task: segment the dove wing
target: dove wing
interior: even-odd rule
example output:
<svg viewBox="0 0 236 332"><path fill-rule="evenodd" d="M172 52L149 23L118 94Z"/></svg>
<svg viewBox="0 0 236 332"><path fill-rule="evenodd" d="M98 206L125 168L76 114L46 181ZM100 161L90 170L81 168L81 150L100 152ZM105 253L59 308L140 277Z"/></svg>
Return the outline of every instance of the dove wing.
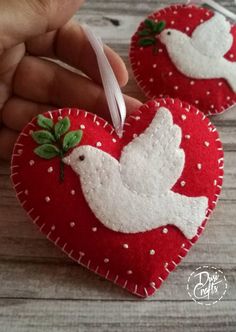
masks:
<svg viewBox="0 0 236 332"><path fill-rule="evenodd" d="M228 52L231 47L233 42L233 38L231 32L231 26L224 16L216 12L212 18L198 26L194 31L191 38L192 44L199 52L207 56L216 58L225 56L224 55Z"/></svg>
<svg viewBox="0 0 236 332"><path fill-rule="evenodd" d="M152 195L163 194L172 188L181 175L184 167L185 159L185 153L180 147L182 136L182 132L179 126L173 123L172 113L166 107L160 107L148 128L139 136L137 137L124 147L120 160L120 169L122 180L129 189L140 194L147 195L145 196Z"/></svg>

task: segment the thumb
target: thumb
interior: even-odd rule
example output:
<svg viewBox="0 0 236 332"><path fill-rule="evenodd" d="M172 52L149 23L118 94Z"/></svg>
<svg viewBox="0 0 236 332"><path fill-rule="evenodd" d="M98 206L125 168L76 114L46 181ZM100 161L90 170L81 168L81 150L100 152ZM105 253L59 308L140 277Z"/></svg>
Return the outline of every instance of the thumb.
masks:
<svg viewBox="0 0 236 332"><path fill-rule="evenodd" d="M83 0L9 0L1 0L0 3L0 54L5 50L20 43L25 41L30 38L58 28L64 25L73 15L79 8L83 2Z"/></svg>

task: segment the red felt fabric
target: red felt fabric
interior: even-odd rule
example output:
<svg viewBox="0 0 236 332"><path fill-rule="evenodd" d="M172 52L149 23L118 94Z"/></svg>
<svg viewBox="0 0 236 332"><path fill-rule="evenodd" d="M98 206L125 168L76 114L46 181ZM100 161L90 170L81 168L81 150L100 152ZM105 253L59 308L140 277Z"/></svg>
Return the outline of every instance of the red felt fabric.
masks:
<svg viewBox="0 0 236 332"><path fill-rule="evenodd" d="M144 47L140 47L138 43L140 37L137 32L144 28L144 22L142 22L137 31L132 38L130 52L130 59L134 75L139 86L149 99L161 97L166 97L179 98L197 107L206 114L215 114L223 112L236 103L236 95L225 79L192 79L180 73L171 60L165 46L158 40L158 52L153 55L152 46ZM163 20L166 22L166 28L170 28L179 30L191 36L196 27L203 22L210 19L215 13L205 8L192 5L175 5L167 7L152 14L147 18L160 21ZM234 37L234 41L232 46L225 56L228 61L236 62L236 26L232 25L231 33ZM187 55L183 54L183 57ZM191 82L194 82L193 86Z"/></svg>
<svg viewBox="0 0 236 332"><path fill-rule="evenodd" d="M96 219L85 200L81 190L79 178L68 165L65 169L65 180L61 184L59 180L59 161L57 157L51 160L41 159L32 152L37 145L33 140L30 133L39 129L35 118L21 133L15 146L12 161L12 179L19 201L43 234L76 261L91 270L125 288L130 292L143 297L151 295L186 254L192 245L198 238L204 228L206 219L199 229L198 234L190 241L175 227L167 225L168 233L163 233L164 226L148 232L134 234L125 234L108 230L100 221ZM100 118L90 113L75 109L65 109L44 114L56 122L59 116L69 116L71 121L71 130L77 129L84 125L82 140L80 144L88 144L95 146L98 141L103 144L100 148L119 159L123 147L132 140L134 134L139 135L149 124L160 106L165 106L172 112L174 122L181 127L183 136L181 146L185 150L186 162L182 175L173 188L174 191L189 196L207 196L209 200L209 209L206 220L214 208L221 190L223 174L223 150L217 131L205 116L195 108L178 100L168 99L163 99L148 102L127 119L123 138L119 139L110 125ZM196 167L199 162L203 165L201 171ZM184 187L180 186L181 181L187 182ZM150 255L151 249L155 249L155 255ZM45 201L46 196L50 197L50 202ZM53 171L48 173L49 167L53 167ZM104 258L109 258L109 262L105 263ZM71 221L75 223L74 227L70 226ZM205 146L205 141L209 142L209 146ZM124 248L123 244L128 244L128 248ZM186 119L181 118L184 113ZM71 194L72 189L76 194ZM127 273L131 270L132 274Z"/></svg>

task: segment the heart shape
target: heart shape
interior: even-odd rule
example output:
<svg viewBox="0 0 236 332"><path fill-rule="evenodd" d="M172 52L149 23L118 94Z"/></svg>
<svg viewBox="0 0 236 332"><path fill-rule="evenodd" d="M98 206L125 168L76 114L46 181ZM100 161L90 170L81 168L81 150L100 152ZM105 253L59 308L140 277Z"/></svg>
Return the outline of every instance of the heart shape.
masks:
<svg viewBox="0 0 236 332"><path fill-rule="evenodd" d="M127 160L121 154L128 151L131 156L131 168L135 173L135 178L130 172L124 173L123 181L128 183L133 176L134 186L141 191L134 194L138 197L149 198L145 203L149 205L153 191L164 188L173 174L178 174L177 170L183 162L183 169L174 184L169 190L169 194L181 200L193 203L177 207L174 201L168 201L168 209L159 208L161 217L155 216L153 225L148 207L137 216L137 220L128 220L126 225L121 225L120 215L126 217L128 212L136 213L137 208L133 209L131 201L129 208L122 210L119 205L119 189L125 197L117 174L104 181L100 186L106 200L93 196L96 201L89 201L89 193L97 192L96 178L92 181L83 182L83 175L94 165L95 159L87 159L88 155L79 155L78 164L88 162L79 177L74 168L64 164L64 181L61 177L62 165L58 156L48 160L40 157L34 153L38 146L32 136L40 129L36 117L23 129L15 145L12 160L12 181L19 201L30 217L44 235L59 247L72 259L96 273L139 296L146 297L154 293L168 275L180 262L200 236L211 213L214 209L221 190L223 178L223 148L216 129L200 111L186 103L171 99L161 99L148 102L128 118L125 124L123 137L119 138L107 122L95 115L81 110L68 108L46 113L45 116L54 124L62 119L69 118L71 131L82 130L83 134L82 139L78 146L68 151L66 161L79 149L87 148L102 154L102 160L107 158L115 163L124 158L124 170L129 169ZM191 210L191 206L200 201L208 204L202 220L194 220L192 224L196 232L192 238L187 217L190 209L193 221L200 210L195 204L196 210ZM113 183L115 177L115 188L111 194L113 202L113 220L106 219L105 213L111 213L111 200L107 194L109 183ZM151 176L156 180L153 169L158 171L158 189L150 179L143 166L146 160ZM162 154L155 160L154 169L152 166L152 158L157 150ZM134 151L138 147L139 159L136 161ZM109 170L102 164L106 176L110 175ZM174 209L175 213L172 221L167 225ZM149 190L148 194L142 195L142 190ZM65 128L60 129L65 138ZM178 218L178 212L180 217L178 223L174 223ZM139 177L139 172L147 175ZM174 168L170 165L174 159ZM146 151L151 147L151 154ZM147 150L144 142L149 145ZM142 219L147 223L143 226ZM156 211L154 205L151 211ZM104 216L99 214L103 210ZM115 229L119 226L121 231ZM166 158L167 164L163 162ZM100 216L100 220L95 215Z"/></svg>
<svg viewBox="0 0 236 332"><path fill-rule="evenodd" d="M164 8L153 13L143 22L139 26L131 41L130 59L134 75L138 84L149 99L165 97L179 98L198 107L205 114L216 114L224 112L236 103L236 26L230 24L224 16L205 8L194 5L177 4Z"/></svg>

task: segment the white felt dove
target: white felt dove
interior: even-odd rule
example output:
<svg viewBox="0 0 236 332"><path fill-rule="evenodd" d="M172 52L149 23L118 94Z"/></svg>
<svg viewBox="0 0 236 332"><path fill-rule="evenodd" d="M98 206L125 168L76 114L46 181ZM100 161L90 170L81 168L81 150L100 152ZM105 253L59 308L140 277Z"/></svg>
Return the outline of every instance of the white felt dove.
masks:
<svg viewBox="0 0 236 332"><path fill-rule="evenodd" d="M226 80L234 92L236 92L236 62L231 62L224 58L224 56L231 48L233 41L233 37L230 32L231 26L224 16L216 12L212 18L201 24L195 29L191 37L181 31L174 29L165 29L159 36L160 41L166 46L169 55L172 61L179 71L185 75L185 76L197 79L207 79L222 78Z"/></svg>
<svg viewBox="0 0 236 332"><path fill-rule="evenodd" d="M124 147L119 162L109 154L97 148L87 145L80 146L74 149L69 156L62 160L68 165L79 175L84 196L90 208L103 225L114 231L126 233L135 233L148 231L169 224L174 225L180 229L187 238L192 238L205 218L209 200L205 197L189 197L173 192L172 188L181 175L185 164L185 153L180 147L182 136L182 132L179 126L173 123L172 113L166 108L160 107L148 128L141 134Z"/></svg>

